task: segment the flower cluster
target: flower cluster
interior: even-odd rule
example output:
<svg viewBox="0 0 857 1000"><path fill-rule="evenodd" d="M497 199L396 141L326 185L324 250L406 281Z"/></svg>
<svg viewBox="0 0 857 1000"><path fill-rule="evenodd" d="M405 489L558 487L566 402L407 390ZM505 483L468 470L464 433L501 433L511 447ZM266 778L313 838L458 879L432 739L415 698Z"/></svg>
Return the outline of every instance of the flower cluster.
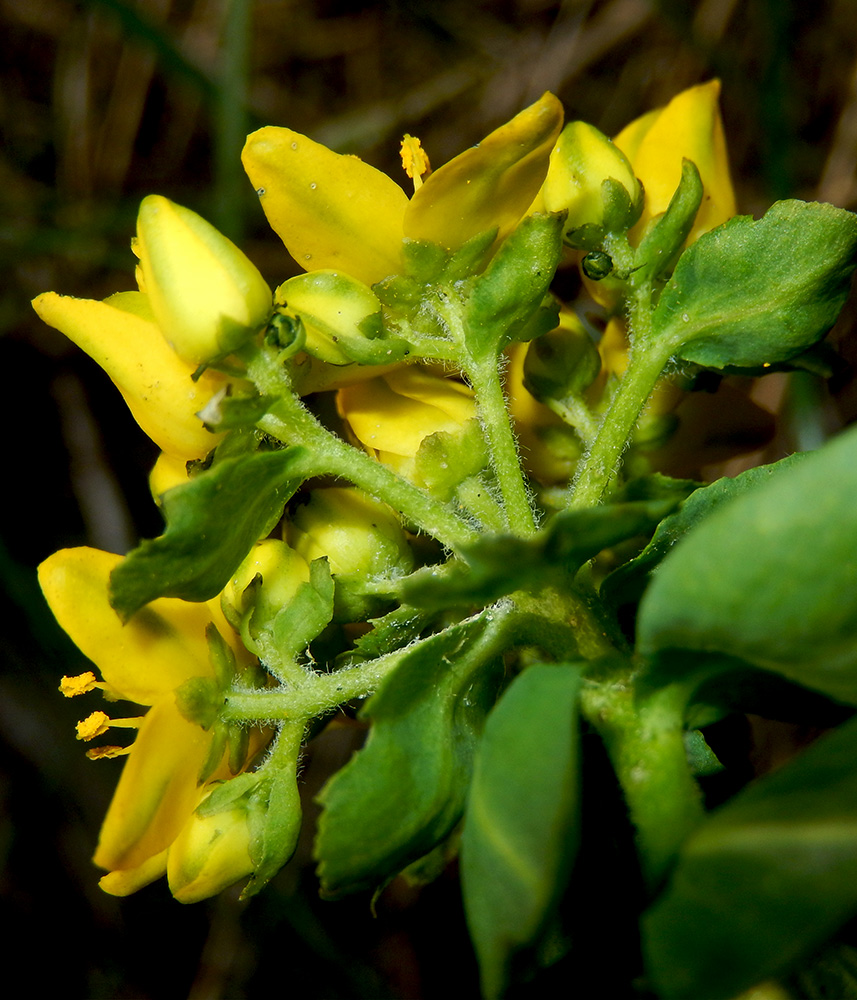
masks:
<svg viewBox="0 0 857 1000"><path fill-rule="evenodd" d="M264 881L291 853L300 817L295 780L300 743L310 722L374 688L325 687L334 665L392 656L426 623L398 597L397 583L483 530L527 534L550 506L549 489L570 483L627 363L627 332L619 296L628 283L615 247L640 248L669 208L688 159L696 165L703 192L682 245L735 214L715 83L694 87L626 127L613 141L581 121L565 125L559 100L549 94L434 172L417 139L405 137L402 157L414 194L357 157L340 155L289 129L268 127L249 135L242 160L270 224L304 273L272 289L244 253L195 213L156 195L143 199L135 241L138 291L120 292L101 302L44 293L33 302L40 316L86 351L114 381L138 423L163 452L152 478L153 492L173 505L217 503L244 487L227 477L249 456L259 470L288 453L304 471L271 479L279 510L247 521L260 497L243 494L222 534L238 537L227 566L205 556L220 540L207 537L192 554L199 565L216 564L202 597L180 575L153 600L120 619L115 591L120 558L90 549L62 550L39 570L43 591L59 623L101 672L62 682L69 696L100 688L108 701L127 700L147 709L139 718L119 720L97 711L80 725L81 738L91 739L118 725L138 729L130 747L106 747L91 756L128 755L95 855L107 892L128 893L166 872L177 899L195 901L245 877ZM549 281L562 256L579 262L594 297L613 312L601 336L550 294ZM346 643L382 615L400 613L382 639L350 649ZM200 501L203 481L217 484ZM516 440L528 481L521 480ZM315 660L333 649L323 669Z"/></svg>

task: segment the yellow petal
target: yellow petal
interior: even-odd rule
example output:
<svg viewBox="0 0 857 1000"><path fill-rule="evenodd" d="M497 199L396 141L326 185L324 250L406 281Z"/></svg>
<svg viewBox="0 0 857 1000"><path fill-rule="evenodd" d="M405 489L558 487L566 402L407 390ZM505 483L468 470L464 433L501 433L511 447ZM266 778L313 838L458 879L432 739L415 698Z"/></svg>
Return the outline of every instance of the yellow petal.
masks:
<svg viewBox="0 0 857 1000"><path fill-rule="evenodd" d="M211 736L200 727L186 721L170 698L154 706L146 715L123 769L121 777L103 824L94 860L97 865L110 870L135 868L170 846L199 802L198 776L209 750Z"/></svg>
<svg viewBox="0 0 857 1000"><path fill-rule="evenodd" d="M389 373L372 381L357 384L341 389L338 395L338 406L357 437L366 447L403 456L414 456L425 437L438 431L458 432L464 423L477 414L471 390L459 383L430 374L417 367L409 366Z"/></svg>
<svg viewBox="0 0 857 1000"><path fill-rule="evenodd" d="M431 174L411 199L405 214L404 229L405 236L438 244L449 250L455 250L473 236L498 226L498 239L508 235L527 211L545 179L551 151L562 127L563 115L562 105L554 95L546 93L541 99L489 135L479 144L465 151Z"/></svg>
<svg viewBox="0 0 857 1000"><path fill-rule="evenodd" d="M128 896L155 881L166 873L167 865L167 850L151 857L138 866L134 868L110 872L99 880L99 887L108 894L120 897Z"/></svg>
<svg viewBox="0 0 857 1000"><path fill-rule="evenodd" d="M719 80L713 80L683 91L659 112L650 113L618 135L615 141L631 160L637 175L644 185L646 200L643 216L635 228L635 233L641 232L652 218L665 211L679 183L683 157L692 160L698 168L704 187L703 200L688 242L692 241L734 215L736 210L734 193L730 177L725 138L718 104L720 89Z"/></svg>
<svg viewBox="0 0 857 1000"><path fill-rule="evenodd" d="M194 676L213 676L204 629L212 620L213 609L208 604L196 604L170 598L160 598L139 611L124 626L108 601L109 572L122 560L120 556L85 547L59 550L39 566L39 580L46 598L58 622L84 654L96 663L103 677L118 696L143 705L151 705L169 696L183 682Z"/></svg>
<svg viewBox="0 0 857 1000"><path fill-rule="evenodd" d="M162 451L149 476L149 486L152 494L157 500L168 490L175 486L187 482L188 478L186 461Z"/></svg>
<svg viewBox="0 0 857 1000"><path fill-rule="evenodd" d="M269 222L298 264L306 270L329 269L339 270L370 285L400 270L401 226L408 199L401 187L384 174L354 156L338 154L293 130L268 126L249 135L242 156L244 167L258 195Z"/></svg>
<svg viewBox="0 0 857 1000"><path fill-rule="evenodd" d="M169 346L151 317L145 296L138 292L119 293L102 302L68 297L49 291L33 300L34 309L44 321L59 330L86 352L105 370L122 394L137 423L162 450L185 460L201 458L215 446L220 437L208 432L196 415L226 383L225 377L208 371L195 383L191 377L195 368L179 358Z"/></svg>
<svg viewBox="0 0 857 1000"><path fill-rule="evenodd" d="M136 251L139 257L142 280L158 325L179 356L195 366L232 352L266 323L272 309L272 293L256 267L235 245L198 214L161 196L151 195L143 199L138 214Z"/></svg>

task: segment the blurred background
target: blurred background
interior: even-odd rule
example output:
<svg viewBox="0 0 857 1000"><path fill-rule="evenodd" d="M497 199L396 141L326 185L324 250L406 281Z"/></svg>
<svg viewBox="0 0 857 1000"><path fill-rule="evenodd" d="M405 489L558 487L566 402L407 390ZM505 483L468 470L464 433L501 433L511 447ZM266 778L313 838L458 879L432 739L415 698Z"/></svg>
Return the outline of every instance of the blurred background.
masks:
<svg viewBox="0 0 857 1000"><path fill-rule="evenodd" d="M58 677L84 669L80 656L54 625L35 586L34 566L56 548L85 543L120 553L161 527L145 481L156 454L99 368L33 315L28 300L46 289L96 299L134 286L130 241L140 198L155 191L196 210L241 244L273 286L297 270L266 224L238 159L246 133L263 124L288 125L340 151L354 152L403 181L397 143L405 131L420 136L435 166L478 140L549 88L562 98L569 118L584 118L608 134L690 85L717 75L723 82L722 107L741 212L760 213L778 197L818 198L851 209L857 204L857 28L853 0L503 0L495 3L452 0L0 0L0 417L5 502L0 548L3 587L0 689L0 912L8 961L45 941L45 960L27 976L38 993L76 998L255 998L271 994L307 998L426 998L477 995L474 967L463 927L454 872L420 892L394 883L379 899L373 916L368 897L334 903L318 901L307 837L293 862L266 892L246 906L233 894L187 908L173 902L161 883L123 901L101 894L90 856L121 761L88 762L73 735L80 709L57 694ZM809 447L857 413L854 379L840 375L831 388L814 380L792 395L796 444ZM340 742L322 740L306 761L307 800L348 751ZM852 365L857 358L852 307L834 334L841 353Z"/></svg>

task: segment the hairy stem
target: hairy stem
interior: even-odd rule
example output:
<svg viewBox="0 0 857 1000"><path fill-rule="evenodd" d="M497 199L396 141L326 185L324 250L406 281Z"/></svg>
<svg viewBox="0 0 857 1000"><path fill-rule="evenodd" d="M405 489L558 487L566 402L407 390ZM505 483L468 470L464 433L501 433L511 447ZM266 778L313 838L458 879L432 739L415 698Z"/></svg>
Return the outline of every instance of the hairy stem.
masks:
<svg viewBox="0 0 857 1000"><path fill-rule="evenodd" d="M263 349L256 353L248 365L249 374L263 394L277 396L277 402L257 423L258 427L283 443L304 446L311 452L316 473L326 473L344 478L401 513L407 521L418 526L454 551L475 540L475 532L447 506L400 477L383 465L334 435L321 424L292 391L282 366Z"/></svg>
<svg viewBox="0 0 857 1000"><path fill-rule="evenodd" d="M626 798L631 820L635 828L643 873L650 888L655 889L668 872L682 843L703 817L700 791L690 772L685 749L681 706L676 703L677 693L674 687L667 687L641 702L635 702L633 680L627 676L588 683L582 694L582 707L585 715L601 735Z"/></svg>

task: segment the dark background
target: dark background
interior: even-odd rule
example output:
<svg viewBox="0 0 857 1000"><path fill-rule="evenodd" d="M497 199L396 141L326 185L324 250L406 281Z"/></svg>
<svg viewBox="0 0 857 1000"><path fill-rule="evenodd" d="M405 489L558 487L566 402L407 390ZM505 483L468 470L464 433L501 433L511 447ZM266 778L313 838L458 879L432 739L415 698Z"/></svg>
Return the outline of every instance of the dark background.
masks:
<svg viewBox="0 0 857 1000"><path fill-rule="evenodd" d="M420 893L395 884L383 893L373 918L367 897L336 903L318 901L307 837L291 864L263 895L246 906L233 893L187 908L173 902L161 882L124 901L103 895L89 858L121 761L86 761L72 729L81 712L57 694L58 676L83 669L79 655L51 621L35 585L34 566L56 548L83 543L120 552L161 527L145 481L156 454L99 368L32 314L28 300L46 289L95 299L134 286L130 242L140 197L155 191L197 210L239 242L275 286L295 269L266 224L238 160L245 133L262 124L287 125L399 176L398 141L405 131L420 136L436 167L550 89L563 100L569 118L584 118L609 134L685 87L717 75L723 82L722 104L740 210L759 213L778 197L818 198L852 209L857 201L857 21L852 0L599 0L472 2L402 0L359 4L335 0L1 0L0 5L0 413L4 506L0 551L3 586L0 691L0 917L6 961L13 969L33 947L44 957L26 972L32 992L76 998L336 998L477 996L453 872ZM831 396L815 390L810 429L851 420L856 409L853 382L844 378ZM328 737L306 758L307 799L349 748ZM847 357L857 354L848 317L838 336Z"/></svg>

